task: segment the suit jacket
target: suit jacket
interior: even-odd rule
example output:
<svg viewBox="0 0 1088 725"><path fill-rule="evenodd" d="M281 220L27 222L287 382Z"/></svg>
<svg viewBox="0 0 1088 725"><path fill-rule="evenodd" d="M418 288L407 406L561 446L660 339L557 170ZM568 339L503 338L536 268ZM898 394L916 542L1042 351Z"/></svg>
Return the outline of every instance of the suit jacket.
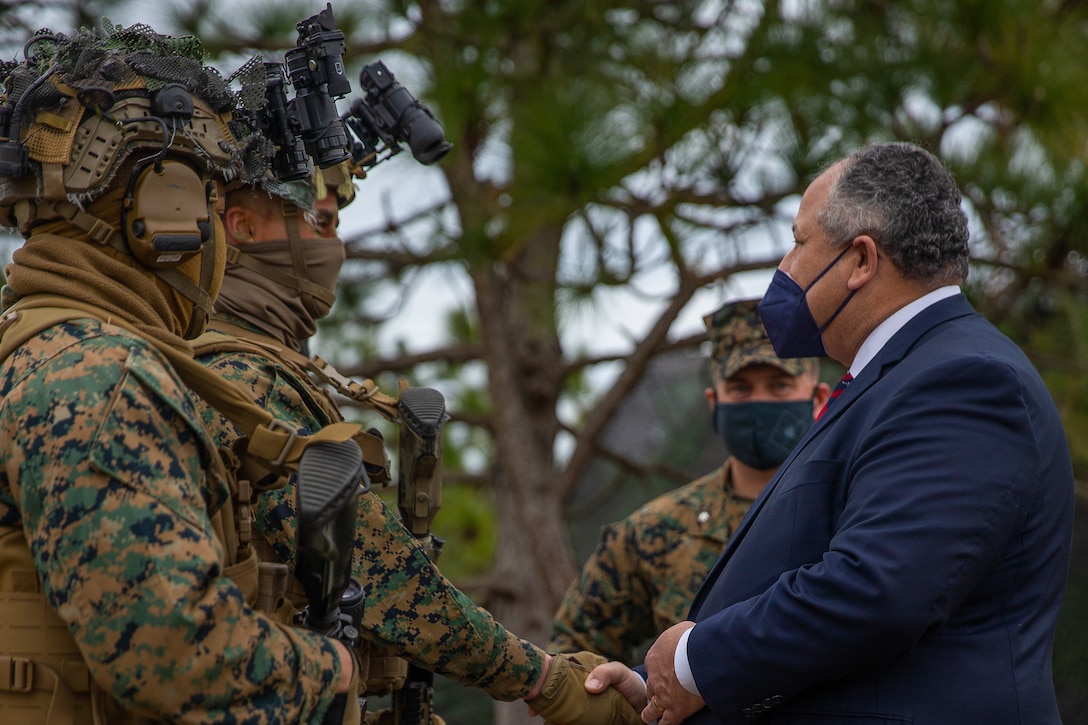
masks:
<svg viewBox="0 0 1088 725"><path fill-rule="evenodd" d="M1020 350L957 295L934 303L897 332L803 439L756 502L696 596L689 618L698 622L686 645L692 672L708 706L687 723L772 723L960 725L1042 724L1059 722L1051 672L1052 641L1067 574L1073 518L1073 478L1068 448L1056 408L1039 375Z"/></svg>

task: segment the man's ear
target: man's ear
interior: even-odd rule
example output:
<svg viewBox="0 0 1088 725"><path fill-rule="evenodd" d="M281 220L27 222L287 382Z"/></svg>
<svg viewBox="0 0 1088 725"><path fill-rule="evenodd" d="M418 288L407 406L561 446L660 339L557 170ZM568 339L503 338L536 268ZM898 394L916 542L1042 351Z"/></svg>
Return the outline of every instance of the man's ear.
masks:
<svg viewBox="0 0 1088 725"><path fill-rule="evenodd" d="M820 381L815 388L813 399L813 417L815 418L824 407L829 399L831 390L830 386L826 383Z"/></svg>
<svg viewBox="0 0 1088 725"><path fill-rule="evenodd" d="M716 397L714 388L709 387L704 390L704 394L708 402L711 411L713 412L715 408L716 401Z"/></svg>
<svg viewBox="0 0 1088 725"><path fill-rule="evenodd" d="M244 244L252 241L252 226L250 222L250 212L242 206L228 206L222 216L228 244Z"/></svg>
<svg viewBox="0 0 1088 725"><path fill-rule="evenodd" d="M851 244L859 253L847 283L849 289L854 290L858 289L871 279L876 276L879 263L878 247L874 239L867 235L860 235L853 240Z"/></svg>

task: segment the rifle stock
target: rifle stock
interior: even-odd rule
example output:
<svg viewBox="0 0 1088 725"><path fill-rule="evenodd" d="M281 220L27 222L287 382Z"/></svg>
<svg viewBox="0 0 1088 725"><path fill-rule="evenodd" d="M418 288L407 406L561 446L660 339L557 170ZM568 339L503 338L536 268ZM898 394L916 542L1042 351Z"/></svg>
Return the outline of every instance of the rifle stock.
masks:
<svg viewBox="0 0 1088 725"><path fill-rule="evenodd" d="M369 488L361 450L353 440L340 443L322 442L309 445L302 454L296 478L298 520L295 575L306 594L308 604L299 615L297 624L341 641L353 652L361 639L357 619L361 614L363 589L351 576L356 524L356 497ZM340 695L327 715L326 722L340 723L349 704L346 696ZM365 699L358 704L365 714Z"/></svg>
<svg viewBox="0 0 1088 725"><path fill-rule="evenodd" d="M431 561L436 563L444 541L431 533L430 526L441 505L442 493L441 433L447 418L444 398L439 391L429 388L408 388L401 391L398 402L399 434L398 508L405 526L421 544ZM430 725L433 721L433 673L410 664L404 686L392 694L392 710L395 725Z"/></svg>

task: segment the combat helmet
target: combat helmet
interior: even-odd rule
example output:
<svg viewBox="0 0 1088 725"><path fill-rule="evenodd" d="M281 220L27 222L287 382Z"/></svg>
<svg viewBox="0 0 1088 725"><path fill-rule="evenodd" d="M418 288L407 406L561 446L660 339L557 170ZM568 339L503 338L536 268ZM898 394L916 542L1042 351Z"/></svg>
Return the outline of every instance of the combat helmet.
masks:
<svg viewBox="0 0 1088 725"><path fill-rule="evenodd" d="M70 36L41 29L23 46L24 61L0 63L3 92L0 102L0 224L17 228L25 237L43 223L66 222L85 233L90 241L110 247L130 257L192 303L194 309L186 337L196 336L203 327L223 268L215 245L216 182L233 179L245 173L245 141L230 124L238 101L227 80L202 62L203 48L198 38L165 36L140 23L124 29L104 19L102 31L84 28ZM121 190L119 211L89 213L97 201Z"/></svg>

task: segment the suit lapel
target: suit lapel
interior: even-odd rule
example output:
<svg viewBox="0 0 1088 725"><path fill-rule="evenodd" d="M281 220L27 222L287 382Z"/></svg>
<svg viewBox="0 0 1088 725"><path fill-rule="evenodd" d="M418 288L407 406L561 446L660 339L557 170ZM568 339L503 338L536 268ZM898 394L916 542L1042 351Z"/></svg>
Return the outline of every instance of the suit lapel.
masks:
<svg viewBox="0 0 1088 725"><path fill-rule="evenodd" d="M797 445L756 500L729 541L723 553L699 589L689 611L689 619L694 619L699 607L733 553L740 545L760 511L792 464L836 420L870 387L883 377L885 371L899 363L926 334L948 320L976 313L963 295L959 294L939 301L924 309L897 331L877 355L827 410Z"/></svg>

